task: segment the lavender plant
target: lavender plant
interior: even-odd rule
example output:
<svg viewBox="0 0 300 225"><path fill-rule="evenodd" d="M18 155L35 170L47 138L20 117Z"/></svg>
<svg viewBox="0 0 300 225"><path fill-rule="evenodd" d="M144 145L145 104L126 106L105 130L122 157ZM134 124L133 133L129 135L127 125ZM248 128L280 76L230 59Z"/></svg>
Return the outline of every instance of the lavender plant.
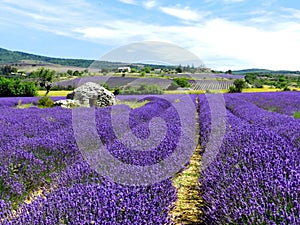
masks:
<svg viewBox="0 0 300 225"><path fill-rule="evenodd" d="M299 144L297 143L299 124L296 120L288 116L269 112L259 108L247 101L243 100L243 94L238 95L234 94L225 95L227 111L227 116L226 133L221 147L217 156L207 169L202 172L200 181L201 185L202 194L205 204L203 208L205 224L297 224L299 221L299 214L300 206L298 202L299 198L299 181L300 171ZM199 96L200 106L200 115L199 119L200 125L201 142L205 152L206 146L211 124L210 119L210 109L204 95Z"/></svg>
<svg viewBox="0 0 300 225"><path fill-rule="evenodd" d="M118 184L100 175L87 164L77 146L72 127L72 111L58 107L46 109L30 108L21 110L8 107L0 107L1 140L0 145L0 224L7 224L155 224L167 224L171 223L168 213L172 207L172 203L176 200L176 192L169 178L146 186L132 186ZM154 117L163 117L167 122L168 132L161 145L148 151L149 157L142 155L137 151L132 152L125 146L117 141L109 119L111 108L96 109L97 130L101 138L115 157L128 163L133 163L139 165L144 165L157 162L172 153L172 147L176 146L176 137L181 134L180 123L175 110L167 102L153 98L143 107L131 111L129 124L134 133L144 139L149 133L149 121Z"/></svg>

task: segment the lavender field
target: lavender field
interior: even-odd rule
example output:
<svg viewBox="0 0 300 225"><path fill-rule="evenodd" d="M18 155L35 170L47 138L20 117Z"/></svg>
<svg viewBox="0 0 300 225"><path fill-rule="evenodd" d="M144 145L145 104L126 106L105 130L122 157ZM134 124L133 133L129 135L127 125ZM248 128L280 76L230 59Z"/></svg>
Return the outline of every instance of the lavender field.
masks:
<svg viewBox="0 0 300 225"><path fill-rule="evenodd" d="M91 77L86 77L78 78L71 80L61 81L54 83L54 86L61 88L61 89L76 88L78 87L78 84L82 84L88 82L93 82L101 84L106 83L110 88L123 87L127 85L130 85L131 87L140 86L141 84L154 85L158 85L163 89L167 89L169 85L170 85L172 81L166 79L154 78L142 78L126 77L122 77L100 76L89 76Z"/></svg>
<svg viewBox="0 0 300 225"><path fill-rule="evenodd" d="M222 95L190 95L189 99L199 115L191 118L186 111L192 108L174 108L173 104L181 104L184 98L172 94L167 98L160 96L149 97L143 96L119 96L121 101L137 100L146 97L147 103L140 108L130 109L127 104L95 109L95 120L97 133L107 149L115 158L127 164L142 167L161 163L163 159L170 157L179 145L184 149L182 158L190 158L189 152L193 152L193 133L188 137L183 131L183 122L190 128L198 122L202 157L204 160L210 150L209 144L211 133L215 131L212 126L212 110L224 110L225 134L220 136L221 144L216 155L205 168L199 168L199 194L203 200L201 218L202 224L299 224L300 206L299 202L300 196L300 120L296 118L295 113L300 112L300 92L273 93L223 94L224 104L209 105L208 96L217 97ZM36 98L1 98L0 103L0 224L134 224L174 224L170 213L178 197L176 188L172 185L172 176L148 185L129 185L114 181L96 172L85 159L76 141L75 129L72 123L72 110L57 107L45 109L34 107L19 110L15 107L19 101L36 104ZM122 144L111 119L112 112L130 111L130 121L124 121L122 114L118 115L120 126L127 122L134 136L143 140L152 135L154 140L161 142L145 151L137 151L138 143L125 137ZM161 126L151 124L151 120L158 117L166 122L165 137L158 136ZM143 177L133 177L136 181L161 171L150 171ZM116 168L110 168L111 173L115 173ZM179 143L183 136L185 142ZM187 165L181 165L182 170Z"/></svg>
<svg viewBox="0 0 300 225"><path fill-rule="evenodd" d="M300 125L300 120L293 118L292 113L300 110L300 92L290 92L288 93L238 94L231 94L225 95L226 109L226 132L223 138L222 145L218 154L211 164L202 172L200 181L203 199L205 203L203 207L205 224L299 224L300 207L299 203L300 183L300 135L299 131ZM205 154L205 148L211 128L210 109L206 98L202 94L199 98L200 116L200 139ZM262 109L275 106L278 112L272 112Z"/></svg>

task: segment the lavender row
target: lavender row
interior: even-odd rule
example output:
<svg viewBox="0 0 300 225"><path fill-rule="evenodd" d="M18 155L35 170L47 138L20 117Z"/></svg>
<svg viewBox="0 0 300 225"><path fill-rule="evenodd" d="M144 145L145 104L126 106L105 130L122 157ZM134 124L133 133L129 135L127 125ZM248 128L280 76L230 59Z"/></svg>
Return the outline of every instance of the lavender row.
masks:
<svg viewBox="0 0 300 225"><path fill-rule="evenodd" d="M0 107L4 107L2 106L9 107L14 107L18 105L19 104L30 104L37 105L37 103L39 99L39 97L4 97L0 98ZM53 101L56 101L65 99L65 97L51 97Z"/></svg>
<svg viewBox="0 0 300 225"><path fill-rule="evenodd" d="M300 112L300 92L294 91L292 92L288 92L260 93L261 94L254 93L240 94L236 95L241 99L245 100L254 104L261 108L262 108L268 111L275 112L288 115L293 117L294 112Z"/></svg>
<svg viewBox="0 0 300 225"><path fill-rule="evenodd" d="M218 78L233 79L242 79L246 76L244 75L235 75L231 74L217 73L198 73L200 74L194 73L196 74L168 74L165 76L176 77L186 77L190 78L190 77L198 79L214 79Z"/></svg>
<svg viewBox="0 0 300 225"><path fill-rule="evenodd" d="M235 115L251 124L255 125L257 127L261 127L268 130L272 131L285 138L293 143L295 147L300 148L300 133L298 132L300 127L300 120L299 120L287 115L274 112L270 112L263 109L255 105L248 101L243 100L240 96L234 95L226 95L225 100L226 98L226 105L229 110ZM288 102L293 96L290 92L289 95L284 95L286 101L286 106L293 105ZM277 97L273 100L277 102ZM275 97L279 96L274 96Z"/></svg>
<svg viewBox="0 0 300 225"><path fill-rule="evenodd" d="M297 224L299 221L299 214L300 206L298 201L300 184L299 179L300 175L299 170L299 148L295 148L295 143L291 140L266 126L260 126L255 123L251 123L239 117L226 110L226 131L225 135L219 137L223 142L214 158L202 173L200 181L205 205L201 208L204 212L204 219L206 224ZM204 148L203 157L209 155L206 151L210 151L209 138L212 124L211 117L210 106L204 95L199 96L200 108L200 113L199 117L201 138L201 143ZM240 111L243 107L247 108L247 103L235 102L237 99L229 95L225 97L227 101L227 107L231 108L235 105L234 112L242 116L245 111ZM258 115L261 113L258 109L257 112L252 111L248 113ZM265 114L264 117L271 117L275 115L271 114ZM220 105L220 109L225 106ZM286 125L282 123L282 128Z"/></svg>
<svg viewBox="0 0 300 225"><path fill-rule="evenodd" d="M189 81L191 85L191 88L195 90L222 90L227 89L231 86L233 85L233 81L227 80L192 80L190 81Z"/></svg>
<svg viewBox="0 0 300 225"><path fill-rule="evenodd" d="M74 111L58 108L44 109L32 108L20 110L14 108L2 107L0 115L1 136L0 149L0 194L0 218L1 224L158 224L166 224L171 223L168 213L176 199L176 192L169 178L158 180L146 186L132 186L118 184L100 175L85 161L74 135ZM100 109L95 109L96 130L105 146L115 158L129 165L146 166L158 163L173 154L175 148L179 146L182 138L182 122L189 119L178 115L180 107L176 108L173 104L180 104L184 100L183 96L169 96L170 100L157 97L148 98L148 103L141 108L132 110L125 106L118 106ZM152 145L141 154L138 150L132 150L129 146L134 148L136 143L124 137L120 143L117 129L113 128L112 115L119 110L129 110L129 121L125 121L134 135L142 140L165 129L165 136L161 137L154 135L152 140L158 145ZM32 198L30 202L24 203L32 194L43 191L42 197ZM189 145L194 137L190 136L191 141L181 144L183 149L190 149ZM153 119L159 117L164 121L165 126L159 125L162 121L152 124ZM195 107L195 96L189 97L191 109ZM116 120L122 122L123 114L118 114ZM90 132L89 127L86 128L82 135ZM195 120L190 118L189 128ZM190 116L186 113L186 117Z"/></svg>
<svg viewBox="0 0 300 225"><path fill-rule="evenodd" d="M155 84L159 86L163 89L167 89L169 85L170 85L172 81L167 79L153 78L143 78L125 77L121 77L101 76L90 76L92 77L87 77L77 78L72 80L62 81L54 83L54 87L59 87L65 89L69 89L78 87L78 85L81 85L87 82L93 82L101 84L105 83L111 88L121 87L126 86L139 86L142 84L154 85Z"/></svg>

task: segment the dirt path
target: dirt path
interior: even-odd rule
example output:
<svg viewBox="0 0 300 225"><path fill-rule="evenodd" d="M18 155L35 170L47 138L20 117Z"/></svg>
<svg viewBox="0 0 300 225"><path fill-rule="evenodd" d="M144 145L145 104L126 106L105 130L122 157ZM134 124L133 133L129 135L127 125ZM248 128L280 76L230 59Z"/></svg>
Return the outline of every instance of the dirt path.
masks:
<svg viewBox="0 0 300 225"><path fill-rule="evenodd" d="M201 224L201 220L202 212L200 211L200 207L203 202L199 194L199 184L200 158L201 160L200 152L199 135L196 136L198 144L190 160L190 163L185 170L178 174L173 178L173 185L176 186L178 199L175 203L175 207L170 213L175 224ZM199 130L198 116L196 116L197 124L197 134Z"/></svg>

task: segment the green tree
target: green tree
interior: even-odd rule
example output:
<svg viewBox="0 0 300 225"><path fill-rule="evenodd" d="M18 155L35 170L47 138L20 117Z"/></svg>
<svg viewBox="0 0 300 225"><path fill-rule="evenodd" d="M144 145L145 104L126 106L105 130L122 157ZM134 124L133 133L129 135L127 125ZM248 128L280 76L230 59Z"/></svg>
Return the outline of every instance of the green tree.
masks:
<svg viewBox="0 0 300 225"><path fill-rule="evenodd" d="M73 72L73 76L80 76L82 74L77 70Z"/></svg>
<svg viewBox="0 0 300 225"><path fill-rule="evenodd" d="M36 84L33 82L23 82L24 88L24 92L26 96L35 96L38 94L37 90L38 92Z"/></svg>
<svg viewBox="0 0 300 225"><path fill-rule="evenodd" d="M73 71L69 69L68 71L67 69L67 73L70 77L71 75L72 77Z"/></svg>
<svg viewBox="0 0 300 225"><path fill-rule="evenodd" d="M151 67L146 67L142 70L146 73L150 73L151 71Z"/></svg>
<svg viewBox="0 0 300 225"><path fill-rule="evenodd" d="M257 74L251 73L249 73L245 75L245 79L247 83L252 84L256 81L257 77Z"/></svg>
<svg viewBox="0 0 300 225"><path fill-rule="evenodd" d="M176 77L175 79L174 77L174 82L179 86L185 88L185 87L189 87L191 86L186 77Z"/></svg>
<svg viewBox="0 0 300 225"><path fill-rule="evenodd" d="M0 78L0 96L3 97L23 96L33 96L37 95L37 88L34 82L22 82L18 79L9 79L1 77Z"/></svg>
<svg viewBox="0 0 300 225"><path fill-rule="evenodd" d="M11 73L17 73L18 69L17 71L17 68L13 67L10 65L5 65L5 66L0 68L0 74L5 75L11 75Z"/></svg>
<svg viewBox="0 0 300 225"><path fill-rule="evenodd" d="M36 72L37 76L39 79L40 88L41 87L46 89L45 97L46 96L47 96L52 86L56 72L54 70L44 69L46 68L42 68L37 71Z"/></svg>
<svg viewBox="0 0 300 225"><path fill-rule="evenodd" d="M278 82L286 82L286 77L284 75L280 75L282 76L279 76L278 80L280 81Z"/></svg>
<svg viewBox="0 0 300 225"><path fill-rule="evenodd" d="M234 86L230 86L229 89L229 93L238 93L242 92L242 89L246 87L246 82L242 79L236 79L233 84L234 84Z"/></svg>
<svg viewBox="0 0 300 225"><path fill-rule="evenodd" d="M182 73L183 71L183 69L181 65L177 66L179 67L175 67L177 68L175 69L177 73Z"/></svg>
<svg viewBox="0 0 300 225"><path fill-rule="evenodd" d="M137 68L133 68L135 67L131 68L131 73L137 73L138 72Z"/></svg>

